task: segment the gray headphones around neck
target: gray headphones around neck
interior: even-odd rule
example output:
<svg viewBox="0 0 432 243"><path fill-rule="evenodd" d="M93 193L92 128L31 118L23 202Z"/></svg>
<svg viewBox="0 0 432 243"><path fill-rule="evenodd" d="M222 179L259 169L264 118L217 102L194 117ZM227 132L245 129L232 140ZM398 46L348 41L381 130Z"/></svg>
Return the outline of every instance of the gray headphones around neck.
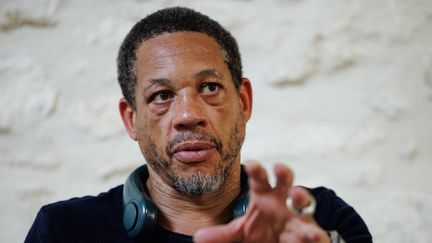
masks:
<svg viewBox="0 0 432 243"><path fill-rule="evenodd" d="M155 226L157 223L157 208L145 191L141 188L145 188L144 184L147 180L149 176L148 170L146 165L142 165L133 171L126 180L123 190L123 225L130 237L136 237L142 234L149 234L153 231ZM246 212L249 200L247 174L242 166L241 173L241 194L234 204L233 214L233 218L239 217L245 214Z"/></svg>

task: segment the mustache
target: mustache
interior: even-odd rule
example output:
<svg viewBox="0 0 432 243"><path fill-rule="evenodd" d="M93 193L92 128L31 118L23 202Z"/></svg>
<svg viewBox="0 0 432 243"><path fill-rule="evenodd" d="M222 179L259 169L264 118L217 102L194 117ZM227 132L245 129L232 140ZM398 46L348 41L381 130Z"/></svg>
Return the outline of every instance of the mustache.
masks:
<svg viewBox="0 0 432 243"><path fill-rule="evenodd" d="M175 153L173 153L175 146L176 146L181 143L189 141L201 141L210 142L214 144L218 152L222 152L222 143L217 139L213 136L209 134L203 132L203 133L196 134L198 133L182 133L177 135L170 141L168 143L166 150L167 154L171 157Z"/></svg>

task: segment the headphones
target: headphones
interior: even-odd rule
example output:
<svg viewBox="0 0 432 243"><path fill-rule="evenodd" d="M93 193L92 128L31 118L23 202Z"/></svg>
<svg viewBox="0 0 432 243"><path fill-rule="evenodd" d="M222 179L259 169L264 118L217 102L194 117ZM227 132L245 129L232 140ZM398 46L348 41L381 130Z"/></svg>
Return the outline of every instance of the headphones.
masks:
<svg viewBox="0 0 432 243"><path fill-rule="evenodd" d="M149 176L148 170L146 165L142 165L133 171L126 180L123 190L123 225L130 237L136 237L141 234L150 234L157 223L157 208L143 189L143 185L147 180ZM233 218L239 217L245 214L246 212L249 200L248 191L247 175L242 165L241 172L241 194L238 199L234 203Z"/></svg>

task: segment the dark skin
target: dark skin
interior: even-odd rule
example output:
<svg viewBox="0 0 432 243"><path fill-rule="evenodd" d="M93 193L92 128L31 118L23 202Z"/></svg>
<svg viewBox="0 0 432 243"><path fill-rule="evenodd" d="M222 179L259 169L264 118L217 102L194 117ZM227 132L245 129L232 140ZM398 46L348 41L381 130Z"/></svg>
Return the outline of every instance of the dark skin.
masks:
<svg viewBox="0 0 432 243"><path fill-rule="evenodd" d="M231 204L240 194L240 156L239 151L244 139L245 126L251 115L252 109L252 88L249 80L243 77L241 87L236 89L220 48L213 39L204 34L192 32L176 32L158 36L143 42L137 50L136 72L137 82L135 95L136 99L136 107L132 107L123 97L119 103L119 110L129 136L137 141L144 156L149 164L149 178L146 183L150 196L158 207L160 216L159 224L169 230L188 235L194 235L195 242L231 242L235 241L252 242L297 242L329 242L327 235L311 218L302 218L294 216L286 206L285 202L289 194L293 198L294 204L298 209L308 205L310 196L304 189L292 187L293 172L283 165L277 165L274 170L278 182L274 188L269 185L267 175L263 168L257 164L247 165L251 197L249 209L244 217L231 221L232 208ZM222 169L226 172L225 180L208 192L197 195L191 195L179 192L173 185L173 177L185 180L197 175L216 176ZM173 143L180 136L188 137L178 143ZM170 151L170 144L175 144Z"/></svg>

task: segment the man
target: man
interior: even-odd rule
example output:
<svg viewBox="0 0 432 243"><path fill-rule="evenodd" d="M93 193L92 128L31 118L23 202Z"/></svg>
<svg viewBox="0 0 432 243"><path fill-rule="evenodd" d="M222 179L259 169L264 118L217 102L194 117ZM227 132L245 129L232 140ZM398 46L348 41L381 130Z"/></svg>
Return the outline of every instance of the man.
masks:
<svg viewBox="0 0 432 243"><path fill-rule="evenodd" d="M25 242L190 242L194 240L198 242L330 242L329 231L336 231L348 242L373 242L368 229L358 214L330 190L323 188L309 189L292 186L293 172L283 165L274 166L274 171L277 181L274 189L269 185L266 173L262 167L254 162L243 168L240 164L240 151L245 135L245 126L252 113L252 93L251 82L243 76L240 56L236 42L232 36L216 22L201 14L187 8L168 8L148 16L134 26L121 45L118 58L118 78L124 97L120 99L119 108L122 120L130 137L137 142L148 165L133 173L124 186L117 187L96 197L77 198L45 206L40 210ZM243 212L233 214L239 203Z"/></svg>

